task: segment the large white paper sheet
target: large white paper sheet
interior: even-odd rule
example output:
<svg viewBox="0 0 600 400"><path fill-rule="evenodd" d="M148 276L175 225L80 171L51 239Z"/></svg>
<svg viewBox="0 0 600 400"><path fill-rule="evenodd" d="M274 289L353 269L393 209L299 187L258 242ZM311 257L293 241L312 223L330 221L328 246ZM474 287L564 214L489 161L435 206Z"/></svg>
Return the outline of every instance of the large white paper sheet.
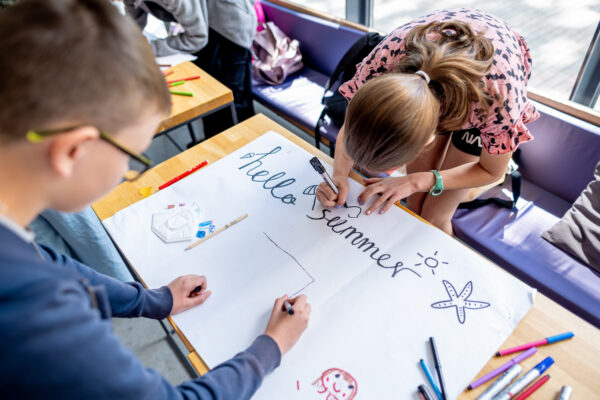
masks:
<svg viewBox="0 0 600 400"><path fill-rule="evenodd" d="M396 398L413 398L416 386L426 380L418 367L419 358L431 359L427 341L430 335L436 338L450 398L455 398L484 365L531 307L535 291L447 235L395 207L384 215L365 216L355 200L363 187L352 181L347 208L326 210L315 200L314 189L322 180L309 165L310 154L276 133L268 132L242 148L175 184L119 212L103 222L111 236L149 287L160 287L180 275L192 273L206 275L213 294L204 305L175 316L174 320L208 365L214 366L247 347L265 328L275 298L284 294L306 293L313 307L309 328L294 348L283 358L281 366L264 381L255 399L321 399L334 400ZM182 201L197 202L219 227L246 213L248 218L189 251L183 251L189 242L166 244L150 231L152 214Z"/></svg>

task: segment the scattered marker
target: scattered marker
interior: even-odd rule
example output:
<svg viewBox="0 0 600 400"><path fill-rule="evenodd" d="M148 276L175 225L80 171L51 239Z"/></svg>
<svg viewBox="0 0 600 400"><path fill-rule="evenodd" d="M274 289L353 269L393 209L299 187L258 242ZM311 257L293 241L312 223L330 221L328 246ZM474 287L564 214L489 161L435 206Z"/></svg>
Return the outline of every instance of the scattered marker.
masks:
<svg viewBox="0 0 600 400"><path fill-rule="evenodd" d="M141 195L144 197L148 197L152 192L152 187L150 186L148 187L140 188L138 191L140 195Z"/></svg>
<svg viewBox="0 0 600 400"><path fill-rule="evenodd" d="M498 351L495 356L502 356L516 352L520 352L528 349L532 347L538 347L544 345L551 344L560 341L566 340L575 336L572 332L568 332L553 336L537 341L525 344L511 348L503 350Z"/></svg>
<svg viewBox="0 0 600 400"><path fill-rule="evenodd" d="M182 78L169 81L166 82L169 84L180 81L189 81L193 80L200 79L200 76L192 76L190 77Z"/></svg>
<svg viewBox="0 0 600 400"><path fill-rule="evenodd" d="M186 96L193 97L193 93L189 92L182 92L174 91L170 91L171 94L176 95Z"/></svg>
<svg viewBox="0 0 600 400"><path fill-rule="evenodd" d="M297 381L297 390L299 391L300 390L299 381L298 379Z"/></svg>

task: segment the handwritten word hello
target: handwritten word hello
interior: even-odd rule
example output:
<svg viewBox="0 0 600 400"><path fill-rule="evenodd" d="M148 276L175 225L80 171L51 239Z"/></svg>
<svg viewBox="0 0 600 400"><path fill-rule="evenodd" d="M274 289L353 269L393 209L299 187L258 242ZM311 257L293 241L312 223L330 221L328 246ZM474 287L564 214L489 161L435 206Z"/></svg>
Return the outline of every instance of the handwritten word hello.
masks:
<svg viewBox="0 0 600 400"><path fill-rule="evenodd" d="M255 172L253 171L262 166L262 160L268 156L276 153L280 151L282 147L278 146L266 153L249 153L240 158L245 159L252 158L259 154L260 157L238 168L240 171L253 165L253 167L246 170L246 175L250 176L252 181L257 182L261 182L264 189L269 190L271 195L276 199L280 199L283 203L295 205L296 197L290 193L282 195L277 191L296 182L296 179L290 178L275 183L274 181L284 177L287 173L283 172L278 172L265 179L258 179L262 177L270 176L270 172L266 170L259 170Z"/></svg>
<svg viewBox="0 0 600 400"><path fill-rule="evenodd" d="M340 228L349 221L338 216L327 217L326 215L332 211L324 208L320 217L316 217L305 215L312 220L323 220L327 221L326 225L335 233L345 237L349 242L353 246L365 253L370 252L369 257L376 262L379 267L392 270L392 278L402 271L407 270L420 277L422 276L410 268L403 266L403 262L399 261L392 265L387 265L382 263L392 258L391 254L384 253L380 254L380 249L361 232L356 227L350 226Z"/></svg>

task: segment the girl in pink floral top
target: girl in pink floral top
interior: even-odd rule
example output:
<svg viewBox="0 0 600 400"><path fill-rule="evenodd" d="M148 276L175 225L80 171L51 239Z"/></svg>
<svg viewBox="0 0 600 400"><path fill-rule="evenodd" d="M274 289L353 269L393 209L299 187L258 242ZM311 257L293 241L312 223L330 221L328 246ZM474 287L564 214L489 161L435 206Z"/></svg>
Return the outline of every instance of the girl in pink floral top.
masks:
<svg viewBox="0 0 600 400"><path fill-rule="evenodd" d="M519 144L533 139L525 125L540 116L527 98L527 83L531 73L531 58L525 40L504 22L482 11L464 9L439 11L403 25L392 32L358 65L355 77L342 85L339 90L350 102L344 124L338 136L334 166L334 180L339 190L338 196L325 183L317 188L317 197L325 207L341 206L345 202L348 189L347 177L353 165L370 172L386 171L406 164L408 174L404 177L366 179L367 187L358 198L359 204L364 204L375 195L380 195L365 213L370 214L377 210L382 214L399 200L408 197L409 208L446 232L452 235L451 218L458 205L471 188L485 186L502 178L512 153Z"/></svg>

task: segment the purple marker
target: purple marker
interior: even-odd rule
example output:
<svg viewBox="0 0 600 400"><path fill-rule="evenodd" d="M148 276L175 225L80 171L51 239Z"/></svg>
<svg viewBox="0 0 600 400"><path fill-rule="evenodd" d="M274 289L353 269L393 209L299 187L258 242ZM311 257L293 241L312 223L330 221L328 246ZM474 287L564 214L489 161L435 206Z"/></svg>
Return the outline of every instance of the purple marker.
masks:
<svg viewBox="0 0 600 400"><path fill-rule="evenodd" d="M501 366L480 378L475 381L468 386L469 391L477 387L505 371L514 365L519 363L537 352L537 348L532 347L509 361Z"/></svg>

